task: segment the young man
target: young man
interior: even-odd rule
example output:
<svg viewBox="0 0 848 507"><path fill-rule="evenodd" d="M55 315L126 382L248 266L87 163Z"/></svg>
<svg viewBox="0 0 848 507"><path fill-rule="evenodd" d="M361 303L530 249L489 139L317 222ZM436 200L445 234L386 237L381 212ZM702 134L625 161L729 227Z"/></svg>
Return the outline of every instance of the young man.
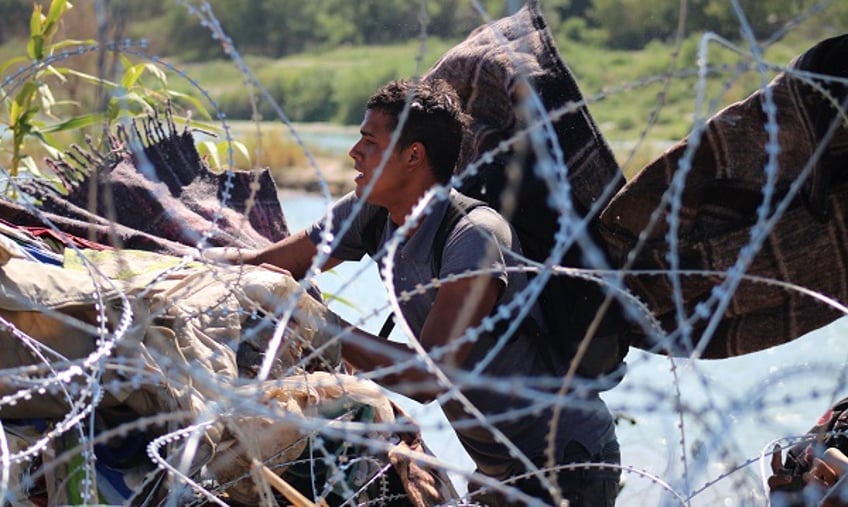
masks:
<svg viewBox="0 0 848 507"><path fill-rule="evenodd" d="M519 479L526 472L545 467L555 384L569 368L529 319L492 359L485 356L499 343L500 333L523 305L512 306L510 316L487 332L481 322L518 296L528 283L524 273L507 269L516 265L520 247L509 223L493 209L484 206L472 207L446 235L437 273L433 244L451 201L434 199L428 204L430 212L415 223L406 224L414 208L435 185L447 185L453 173L467 121L455 91L443 82L393 81L369 99L357 142L349 152L358 173L355 191L342 198L332 209L333 248L321 269L329 269L346 260L357 260L369 252L368 241L373 217L385 209L389 215L378 235L378 247L386 244L400 227L407 226L404 243L395 251L391 281L396 295L410 290L413 296L399 299L403 316L421 348L429 354L437 368L428 367L410 347L357 330L342 337L344 358L357 369L376 371L375 378L388 388L425 402L445 393L453 381L461 387L441 400L443 410L484 478L505 482L525 496L509 497L495 490L471 498L492 505L520 504L532 497L549 504L560 495L574 506L614 505L619 475L615 469L580 469L551 474L553 484L539 479L545 472ZM611 415L594 390L571 395L563 405L554 434L556 464L595 462L619 463L619 452ZM306 277L326 230L323 220L259 252L215 248L207 257L257 264L268 263L288 270L296 278ZM435 279L447 280L435 290L417 293L415 287ZM334 236L360 205L360 209L340 239ZM506 378L511 389L488 389ZM550 381L547 387L530 387L544 377ZM400 126L400 135L392 147L392 133ZM473 376L466 375L477 367L482 369Z"/></svg>

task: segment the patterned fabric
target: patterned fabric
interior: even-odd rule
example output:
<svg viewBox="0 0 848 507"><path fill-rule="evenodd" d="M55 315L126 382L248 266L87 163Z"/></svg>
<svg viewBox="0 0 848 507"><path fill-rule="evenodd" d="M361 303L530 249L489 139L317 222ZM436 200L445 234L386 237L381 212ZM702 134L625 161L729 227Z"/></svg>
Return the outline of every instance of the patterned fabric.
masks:
<svg viewBox="0 0 848 507"><path fill-rule="evenodd" d="M561 213L549 205L552 192L560 193L570 186L567 198L572 225L585 216L597 214L625 180L608 145L599 131L571 72L561 58L536 0L530 0L513 15L477 28L462 42L447 52L422 79L444 79L455 88L472 120L457 167L463 170L463 183L458 187L464 194L483 201L502 213L516 229L526 256L540 262L547 262L561 227ZM545 320L552 330L566 330L570 334L557 342L566 357L574 357L576 347L590 327L604 296L597 284L573 277L558 276L551 278L541 296ZM618 314L610 310L588 343L589 347L580 364L585 371L607 372L615 368L628 349L619 335L623 326ZM600 267L586 263L587 242L594 245L594 254L603 262L606 252L597 230L597 220L591 220L586 230L590 241L575 243L554 263L574 267ZM558 167L552 181L536 170L554 165Z"/></svg>
<svg viewBox="0 0 848 507"><path fill-rule="evenodd" d="M38 210L0 198L0 215L8 222L22 226L31 227L54 227L60 231L71 236L87 238L96 243L100 248L111 245L113 236L118 239L115 243L124 248L153 251L172 254L181 254L185 249L185 245L166 239L155 234L142 232L116 223L111 224L106 220L93 214L89 214L83 210L77 210L83 218L78 219ZM57 197L56 208L62 205L69 206L68 202ZM64 238L65 246L75 242L70 238Z"/></svg>
<svg viewBox="0 0 848 507"><path fill-rule="evenodd" d="M620 187L624 181L616 160L592 118L571 72L560 57L537 0L531 0L514 15L477 28L467 39L447 52L422 79L444 79L455 88L472 120L457 167L465 169L469 163L480 164L477 173L468 175L460 189L464 194L483 200L502 212L527 237L534 238L523 249L533 259L545 259L554 243L558 217L546 203L549 192L546 182L534 172L534 151L529 149L526 128L531 127L531 135L541 134L540 114L528 111L530 94L535 92L544 111L553 114L551 124L556 149L562 150L575 208L582 216L599 199L607 186ZM523 168L517 196L508 170L513 162ZM504 204L514 196L519 207L513 214ZM510 139L514 144L503 150L498 146Z"/></svg>
<svg viewBox="0 0 848 507"><path fill-rule="evenodd" d="M25 190L42 201L38 213L6 201L0 201L0 216L18 225L37 226L52 223L61 230L73 235L92 239L101 244L176 254L185 253L185 246L194 247L204 238L208 246L231 245L245 247L264 246L289 235L277 194L277 189L267 169L259 172L235 171L230 175L212 173L196 151L191 131L177 132L169 114L164 120L158 117L147 118L142 136L134 123L130 131L119 127L110 139L112 145L107 155L86 151L77 147L68 153L62 161L48 161L59 175L87 174L81 181L66 179L65 184L70 190L66 197L43 185L32 184Z"/></svg>
<svg viewBox="0 0 848 507"><path fill-rule="evenodd" d="M539 116L525 100L533 89L545 111L552 114L555 139L547 139L543 154L554 159L561 148L577 216L585 214L594 203L603 212L589 224L589 233L614 267L668 272L670 268L668 234L670 210L664 199L688 149L696 147L682 197L677 251L681 268L717 274L681 277L682 291L675 292L668 274L626 277L626 287L645 304L664 329L657 335L652 327L635 326L627 340L644 349L688 355L699 340L707 342L704 358L732 357L783 343L828 323L844 314L823 302L773 284L742 282L710 335L703 335L710 320L694 319L693 332L657 349L655 339L678 329L675 300L681 300L687 318L720 287L748 243L763 195L768 140L763 89L711 117L698 146L684 139L644 169L622 189L620 170L590 115L572 75L557 53L536 1L530 0L520 12L477 29L463 42L448 52L424 77L447 79L457 90L473 120L459 168L472 161L480 167L459 187L464 193L486 201L504 213L517 228L529 257L545 261L559 229L559 214L549 207L549 188L534 170L533 138L522 134ZM848 189L844 168L848 159L848 131L845 124L846 85L822 77L804 80L795 73L783 73L767 86L775 101L779 147L774 203L787 196L794 181L805 185L772 228L746 273L795 285L848 302L848 283L843 268L848 262L844 202ZM848 35L822 42L793 61L792 68L832 76L848 76ZM562 301L562 315L572 315L566 329L585 330L602 302L595 286L558 276L570 298ZM575 245L560 261L560 265L585 268L584 251ZM610 311L597 336L619 333L618 308ZM510 178L522 181L517 195L502 193L511 188ZM513 197L518 206L513 215L505 206ZM716 312L716 302L701 312L708 316ZM647 235L645 243L634 250L641 234ZM509 169L518 167L521 175L511 177ZM615 340L608 340L602 347L615 346ZM506 140L513 142L508 150L502 149Z"/></svg>
<svg viewBox="0 0 848 507"><path fill-rule="evenodd" d="M663 200L679 171L687 150L695 149L677 217L679 269L717 272L709 275L680 276L681 292L674 292L670 275L627 277L626 285L643 299L668 333L678 328L674 300L681 300L687 316L726 282L725 274L745 252L765 193L768 135L764 89L719 112L707 122L699 145L682 140L645 168L617 194L601 216L606 242L621 267L629 254L635 256L630 268L642 270L670 270L669 207ZM777 140L780 146L770 216L774 215L778 202L788 198L792 203L773 225L746 270L746 274L797 285L843 302L848 301L848 237L846 229L848 214L848 127L846 121L848 62L848 34L819 43L792 62L791 69L824 75L809 80L792 71L779 74L767 87L776 108ZM717 358L740 355L783 343L829 323L844 313L797 290L787 290L777 285L745 281L738 286L705 350L704 357ZM713 303L693 325L693 340L699 340L717 306ZM644 335L637 337L636 345L650 349L652 340ZM687 354L691 349L679 339L673 352ZM645 234L645 244L634 250L638 236ZM804 184L798 193L790 195L792 184ZM652 215L658 213L660 217L651 228ZM843 77L841 84L825 76Z"/></svg>
<svg viewBox="0 0 848 507"><path fill-rule="evenodd" d="M423 78L447 80L455 87L473 120L458 167L473 167L460 190L501 210L520 231L527 256L544 261L559 229L559 215L548 206L549 186L533 169L537 158L529 146L538 141L540 114L526 105L538 103L550 115L552 138L544 155L564 159L567 175L554 189L569 183L575 217L603 210L598 218L593 215L587 231L614 268L668 271L668 241L669 209L664 199L688 149L695 147L680 208L677 252L681 268L716 274L680 277L681 293L675 293L669 275L627 275L626 284L669 333L678 328L675 299L689 316L718 289L749 241L765 181L767 135L763 89L711 117L697 146L684 139L646 167L626 187L613 155L587 109L574 78L557 51L536 0L531 0L516 14L481 27L446 54ZM73 192L66 198L34 188L43 200L40 212L0 199L0 216L12 223L38 227L49 221L63 231L103 243L179 254L206 234L210 245L262 246L289 234L269 174L235 173L226 208L213 224L228 182L226 175L213 175L198 156L188 132L177 134L172 124L152 117L141 133L118 131L110 156L79 151L67 162L90 171L109 167L92 193L96 207L89 213L90 180L67 182ZM779 147L773 204L789 194L795 181L804 184L772 227L745 273L792 284L848 302L848 279L842 271L848 257L843 199L848 189L843 167L848 159L848 129L844 126L846 86L823 78L805 78L794 72L781 74L767 87L775 102ZM742 281L712 332L703 355L712 358L735 356L783 343L834 320L843 313L814 298L776 285ZM793 61L792 69L834 76L848 77L848 35L822 42ZM586 328L601 300L594 286L572 278L558 277L572 296L561 305L577 332ZM695 318L692 335L663 347L681 355L692 350L688 338L699 340L709 321ZM558 263L568 266L585 267L584 249L574 245ZM637 326L633 336L635 346L657 350L647 330ZM503 191L513 190L512 179L521 180L517 195ZM143 143L143 152L132 153L127 146ZM710 316L717 307L713 303L700 313ZM645 234L645 242L635 250L639 236ZM535 92L538 102L524 100ZM649 228L653 214L660 218Z"/></svg>

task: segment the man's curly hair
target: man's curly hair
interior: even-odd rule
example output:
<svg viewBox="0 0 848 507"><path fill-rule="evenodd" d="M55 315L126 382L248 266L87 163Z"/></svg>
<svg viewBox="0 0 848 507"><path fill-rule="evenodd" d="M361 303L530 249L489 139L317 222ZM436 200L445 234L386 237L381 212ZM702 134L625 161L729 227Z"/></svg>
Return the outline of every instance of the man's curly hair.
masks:
<svg viewBox="0 0 848 507"><path fill-rule="evenodd" d="M378 90L367 102L366 108L382 111L393 118L393 129L397 127L402 112L409 102L408 116L402 127L397 146L402 149L417 141L423 144L436 179L443 184L447 184L453 174L469 117L462 111L461 103L455 90L445 80L438 80L414 82L407 79L389 82Z"/></svg>

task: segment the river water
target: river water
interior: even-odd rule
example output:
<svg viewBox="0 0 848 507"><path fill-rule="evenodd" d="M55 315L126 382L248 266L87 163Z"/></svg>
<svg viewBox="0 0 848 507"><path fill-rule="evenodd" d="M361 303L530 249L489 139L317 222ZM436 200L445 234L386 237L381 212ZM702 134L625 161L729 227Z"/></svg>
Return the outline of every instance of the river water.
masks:
<svg viewBox="0 0 848 507"><path fill-rule="evenodd" d="M847 351L841 344L848 326L848 319L843 319L785 345L741 357L716 361L674 361L633 349L626 358L629 372L622 383L602 395L612 411L625 416L616 428L622 448L623 465L632 469L624 473L624 488L617 505L681 505L681 498L689 498L688 505L767 505L762 486L763 478L760 455L774 440L804 433L835 398L847 395L843 377ZM335 295L329 306L341 316L371 332L377 332L386 314L386 296L374 263L366 259L358 263L346 263L317 278L322 291ZM474 467L435 404L422 405L402 397L392 395L420 423L426 443L437 457L460 471L471 472ZM330 201L313 194L285 192L279 196L290 227L294 232L322 216ZM465 492L465 481L461 474L451 474L458 489ZM666 486L677 493L668 493Z"/></svg>

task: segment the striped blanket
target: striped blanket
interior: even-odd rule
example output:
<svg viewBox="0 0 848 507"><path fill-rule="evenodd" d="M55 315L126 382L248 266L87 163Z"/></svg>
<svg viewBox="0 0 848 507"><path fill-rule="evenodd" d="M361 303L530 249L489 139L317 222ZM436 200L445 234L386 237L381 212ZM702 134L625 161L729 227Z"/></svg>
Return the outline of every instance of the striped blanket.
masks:
<svg viewBox="0 0 848 507"><path fill-rule="evenodd" d="M695 348L703 357L718 358L739 355L783 343L826 324L845 314L843 305L848 303L848 204L848 35L823 41L794 60L789 67L764 88L740 102L726 107L707 121L702 130L681 141L638 173L614 198L601 215L605 242L619 267L662 273L627 275L626 285L645 302L667 332L679 329L685 320L692 333L675 333L672 349L685 354ZM634 344L647 348L655 346L650 333L636 332ZM773 140L780 149L772 160L769 149ZM773 119L765 113L774 106ZM775 126L773 138L768 127Z"/></svg>

